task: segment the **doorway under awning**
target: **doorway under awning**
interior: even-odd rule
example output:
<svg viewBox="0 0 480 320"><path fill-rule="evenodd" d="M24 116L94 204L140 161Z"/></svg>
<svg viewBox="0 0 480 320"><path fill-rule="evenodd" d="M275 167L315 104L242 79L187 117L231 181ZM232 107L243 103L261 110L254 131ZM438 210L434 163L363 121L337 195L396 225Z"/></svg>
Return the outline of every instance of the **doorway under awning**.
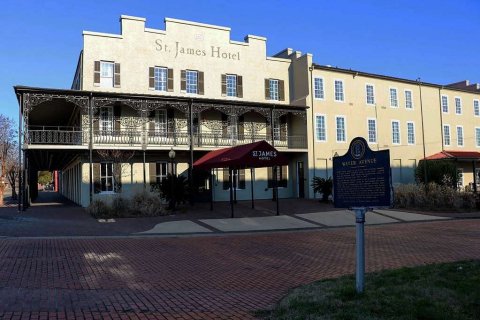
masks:
<svg viewBox="0 0 480 320"><path fill-rule="evenodd" d="M254 181L253 168L273 167L274 187L274 194L277 204L277 216L279 213L278 187L277 174L278 166L287 165L289 161L287 157L274 148L274 147L264 140L257 142L226 148L215 150L208 153L196 161L193 165L194 168L206 170L211 170L214 168L229 168L229 185L230 195L231 217L234 217L234 206L233 170L250 168L251 172L251 188L252 208L254 208L254 192L253 185ZM211 209L213 209L213 197L211 199ZM213 180L210 184L213 186ZM212 189L213 196L213 188Z"/></svg>
<svg viewBox="0 0 480 320"><path fill-rule="evenodd" d="M457 162L470 163L472 164L473 180L474 178L473 185L473 191L477 193L477 176L476 171L477 167L476 165L479 160L480 162L480 152L474 151L448 151L444 150L444 151L439 152L422 159L427 161L444 160L449 160Z"/></svg>

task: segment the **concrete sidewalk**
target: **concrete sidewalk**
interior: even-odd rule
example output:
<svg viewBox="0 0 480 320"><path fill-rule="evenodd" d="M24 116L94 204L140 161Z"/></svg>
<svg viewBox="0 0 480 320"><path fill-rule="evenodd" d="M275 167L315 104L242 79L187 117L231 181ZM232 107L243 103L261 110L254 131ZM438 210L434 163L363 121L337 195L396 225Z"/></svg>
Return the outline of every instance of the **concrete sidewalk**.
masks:
<svg viewBox="0 0 480 320"><path fill-rule="evenodd" d="M301 214L260 217L228 218L224 219L209 219L172 221L159 223L149 230L136 233L137 234L177 234L227 232L246 232L302 229L325 228L351 226L355 226L355 217L353 211L343 210L333 211L317 212ZM423 215L406 212L387 210L376 210L366 214L366 224L369 225L424 221L444 220L450 218Z"/></svg>

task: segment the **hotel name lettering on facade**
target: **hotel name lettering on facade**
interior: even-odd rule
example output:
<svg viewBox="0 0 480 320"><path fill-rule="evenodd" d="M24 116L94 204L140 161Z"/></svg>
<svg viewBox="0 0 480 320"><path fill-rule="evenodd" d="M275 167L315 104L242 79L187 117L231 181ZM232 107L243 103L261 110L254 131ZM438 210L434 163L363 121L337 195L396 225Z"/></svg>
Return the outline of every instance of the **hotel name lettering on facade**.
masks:
<svg viewBox="0 0 480 320"><path fill-rule="evenodd" d="M170 54L174 54L174 58L176 58L180 55L190 55L195 56L216 58L218 59L235 60L240 61L240 52L233 53L225 51L222 47L218 46L212 46L208 49L203 49L192 47L185 47L178 41L173 44L169 44L163 43L162 39L155 39L155 47L157 51Z"/></svg>

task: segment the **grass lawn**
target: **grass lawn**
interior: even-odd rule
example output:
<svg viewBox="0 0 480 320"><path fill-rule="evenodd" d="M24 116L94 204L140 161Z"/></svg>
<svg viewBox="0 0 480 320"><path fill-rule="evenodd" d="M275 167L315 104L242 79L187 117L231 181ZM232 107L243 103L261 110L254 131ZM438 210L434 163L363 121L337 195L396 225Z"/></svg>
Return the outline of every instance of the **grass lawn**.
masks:
<svg viewBox="0 0 480 320"><path fill-rule="evenodd" d="M294 289L278 303L274 310L260 311L255 315L263 319L297 319L301 320L314 319L451 319L480 319L480 261L468 261L383 271L366 275L365 290L364 294L357 294L355 288L355 276L350 276L320 281Z"/></svg>

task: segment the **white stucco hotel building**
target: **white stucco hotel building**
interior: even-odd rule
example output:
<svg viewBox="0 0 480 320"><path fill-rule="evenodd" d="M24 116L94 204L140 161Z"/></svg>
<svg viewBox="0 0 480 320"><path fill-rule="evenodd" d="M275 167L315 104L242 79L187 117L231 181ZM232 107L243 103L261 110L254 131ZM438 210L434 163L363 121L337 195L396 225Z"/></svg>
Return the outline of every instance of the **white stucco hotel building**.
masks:
<svg viewBox="0 0 480 320"><path fill-rule="evenodd" d="M267 56L267 39L248 34L242 42L230 40L230 28L165 18L165 30L149 29L144 18L120 16L121 34L111 34L83 31L83 44L71 90L15 86L21 113L22 141L25 169L23 188L26 202L35 197L36 175L38 170L59 170L61 174L60 192L76 203L86 207L95 198L106 199L119 192L127 196L136 191L151 190L169 173L168 154L171 149L176 151L177 173L193 177L197 201L209 199L212 193L215 201L228 200L228 171L216 168L212 186L207 175L191 170L191 164L209 151L261 140L266 140L290 159L290 163L278 171L280 198L314 198L310 182L314 176L327 177L332 175L332 156L345 153L351 140L358 135L366 138L373 150L390 149L393 183L414 182L414 170L419 161L426 157L454 159L463 175L462 186L474 182L480 144L480 87L465 81L449 85L440 85L315 64L311 54L286 49L273 56ZM272 169L258 168L255 172L255 198L272 198ZM250 193L250 170L238 170L234 175L238 199L249 199ZM121 150L130 157L120 165L105 159L98 150ZM117 164L122 170L113 170Z"/></svg>

